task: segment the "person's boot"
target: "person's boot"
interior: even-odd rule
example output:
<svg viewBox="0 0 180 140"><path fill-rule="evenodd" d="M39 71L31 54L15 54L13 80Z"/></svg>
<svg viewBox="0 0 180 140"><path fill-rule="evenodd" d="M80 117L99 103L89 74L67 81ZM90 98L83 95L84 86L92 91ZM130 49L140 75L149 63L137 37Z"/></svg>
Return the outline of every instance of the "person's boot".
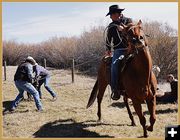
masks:
<svg viewBox="0 0 180 140"><path fill-rule="evenodd" d="M52 100L52 101L56 101L57 100L57 96L54 96Z"/></svg>
<svg viewBox="0 0 180 140"><path fill-rule="evenodd" d="M9 108L9 112L13 113L15 111L15 107L11 107L13 108Z"/></svg>
<svg viewBox="0 0 180 140"><path fill-rule="evenodd" d="M119 100L120 99L120 95L118 91L119 90L114 90L111 95L111 98L114 100Z"/></svg>

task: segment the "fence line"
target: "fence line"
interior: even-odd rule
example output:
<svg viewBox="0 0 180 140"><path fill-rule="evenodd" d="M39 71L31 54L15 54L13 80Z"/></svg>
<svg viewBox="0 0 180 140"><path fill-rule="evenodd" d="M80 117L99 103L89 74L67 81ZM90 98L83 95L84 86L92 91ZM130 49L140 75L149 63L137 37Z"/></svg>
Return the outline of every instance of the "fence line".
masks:
<svg viewBox="0 0 180 140"><path fill-rule="evenodd" d="M77 67L81 66L90 62L92 62L101 58L103 57L99 57L97 58L96 58L92 60L87 61L80 64L75 65L75 67Z"/></svg>
<svg viewBox="0 0 180 140"><path fill-rule="evenodd" d="M43 64L44 64L44 68L46 68L46 59L44 57Z"/></svg>
<svg viewBox="0 0 180 140"><path fill-rule="evenodd" d="M76 82L75 81L75 68L77 68L91 62L93 62L103 57L97 57L97 58L89 60L89 61L84 62L80 64L75 65L75 59L72 59L71 72L72 79L72 83ZM7 72L6 73L7 69L6 68L7 64L5 59L4 61L4 81L6 81L6 78L7 74L6 76ZM47 62L45 58L43 60L43 64L44 68L47 68ZM89 71L84 71L86 72L77 72L80 73L86 73Z"/></svg>
<svg viewBox="0 0 180 140"><path fill-rule="evenodd" d="M74 59L72 59L72 83L74 83L74 72L75 68L73 67L75 67L74 63Z"/></svg>
<svg viewBox="0 0 180 140"><path fill-rule="evenodd" d="M80 64L75 65L74 63L74 59L73 58L72 65L72 83L74 83L74 74L75 68L79 67L83 65L97 60L103 57L97 57L97 58L84 62ZM84 71L86 72L80 72L83 73L87 73L89 71ZM78 73L79 73L79 72L78 71Z"/></svg>
<svg viewBox="0 0 180 140"><path fill-rule="evenodd" d="M4 81L6 81L6 69L7 71L6 67L7 65L5 60L4 62Z"/></svg>

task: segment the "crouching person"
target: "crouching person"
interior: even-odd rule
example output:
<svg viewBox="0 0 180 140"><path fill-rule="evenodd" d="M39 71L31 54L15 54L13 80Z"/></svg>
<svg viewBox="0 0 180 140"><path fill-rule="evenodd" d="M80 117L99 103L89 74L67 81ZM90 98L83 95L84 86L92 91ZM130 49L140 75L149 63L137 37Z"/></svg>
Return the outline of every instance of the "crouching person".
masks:
<svg viewBox="0 0 180 140"><path fill-rule="evenodd" d="M26 91L32 95L34 99L35 103L36 106L38 111L42 111L42 104L40 100L38 91L35 88L32 84L33 78L33 64L34 66L36 62L32 57L28 56L25 61L26 62L22 62L18 67L15 74L14 79L17 90L18 88L19 93L15 100L13 101L12 106L10 111L14 111L15 109L16 108L23 97L24 90L25 91Z"/></svg>
<svg viewBox="0 0 180 140"><path fill-rule="evenodd" d="M35 78L36 78L38 82L38 86L37 87L39 94L41 100L42 98L41 86L44 84L45 89L50 93L53 98L53 100L56 100L57 99L57 95L56 94L51 88L49 85L50 78L50 74L48 70L41 66L36 63L34 67L33 66L33 70L35 73Z"/></svg>
<svg viewBox="0 0 180 140"><path fill-rule="evenodd" d="M170 84L171 90L171 92L166 92L163 94L156 94L156 97L157 101L167 103L176 103L178 100L178 80L174 78L175 77L171 74L170 73L167 77L167 82L171 83Z"/></svg>

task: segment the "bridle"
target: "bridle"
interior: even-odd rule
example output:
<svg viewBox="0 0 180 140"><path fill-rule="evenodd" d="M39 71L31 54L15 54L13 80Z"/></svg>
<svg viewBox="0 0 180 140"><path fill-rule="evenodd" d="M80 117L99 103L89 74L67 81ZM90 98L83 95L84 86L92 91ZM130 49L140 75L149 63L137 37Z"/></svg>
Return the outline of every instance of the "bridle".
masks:
<svg viewBox="0 0 180 140"><path fill-rule="evenodd" d="M128 47L131 46L135 47L134 48L134 51L137 55L139 51L143 51L144 49L148 49L148 46L145 41L145 34L141 35L140 38L135 37L130 34L130 32L132 32L134 36L135 32L134 29L136 28L140 28L141 32L143 30L137 25L133 25L126 31L127 33L127 39L130 43ZM138 43L142 43L142 40L143 42L144 43L140 46L142 47L137 47L140 45L136 45L137 41ZM132 49L132 48L133 47L129 48Z"/></svg>
<svg viewBox="0 0 180 140"><path fill-rule="evenodd" d="M139 54L139 51L144 51L145 48L149 48L148 47L147 45L142 45L141 47L137 47L137 45L135 45L133 40L133 36L131 36L130 32L132 31L134 35L134 28L138 27L136 26L138 25L133 25L133 26L128 29L128 30L123 32L123 37L125 37L128 43L128 47L127 45L128 51L124 60L124 64L125 64L122 68L121 71L122 72L126 66L126 64L128 61L132 59ZM145 34L143 38L143 39L145 43ZM133 45L133 49L132 47Z"/></svg>

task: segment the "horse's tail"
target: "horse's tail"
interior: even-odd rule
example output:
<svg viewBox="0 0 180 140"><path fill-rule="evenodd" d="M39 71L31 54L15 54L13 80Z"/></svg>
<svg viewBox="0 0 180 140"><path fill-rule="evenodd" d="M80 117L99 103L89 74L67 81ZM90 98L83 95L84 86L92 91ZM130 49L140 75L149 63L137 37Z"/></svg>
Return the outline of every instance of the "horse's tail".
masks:
<svg viewBox="0 0 180 140"><path fill-rule="evenodd" d="M96 82L91 93L88 103L86 107L87 108L89 108L94 102L97 96L98 91L97 93L98 89L98 80L96 80Z"/></svg>

